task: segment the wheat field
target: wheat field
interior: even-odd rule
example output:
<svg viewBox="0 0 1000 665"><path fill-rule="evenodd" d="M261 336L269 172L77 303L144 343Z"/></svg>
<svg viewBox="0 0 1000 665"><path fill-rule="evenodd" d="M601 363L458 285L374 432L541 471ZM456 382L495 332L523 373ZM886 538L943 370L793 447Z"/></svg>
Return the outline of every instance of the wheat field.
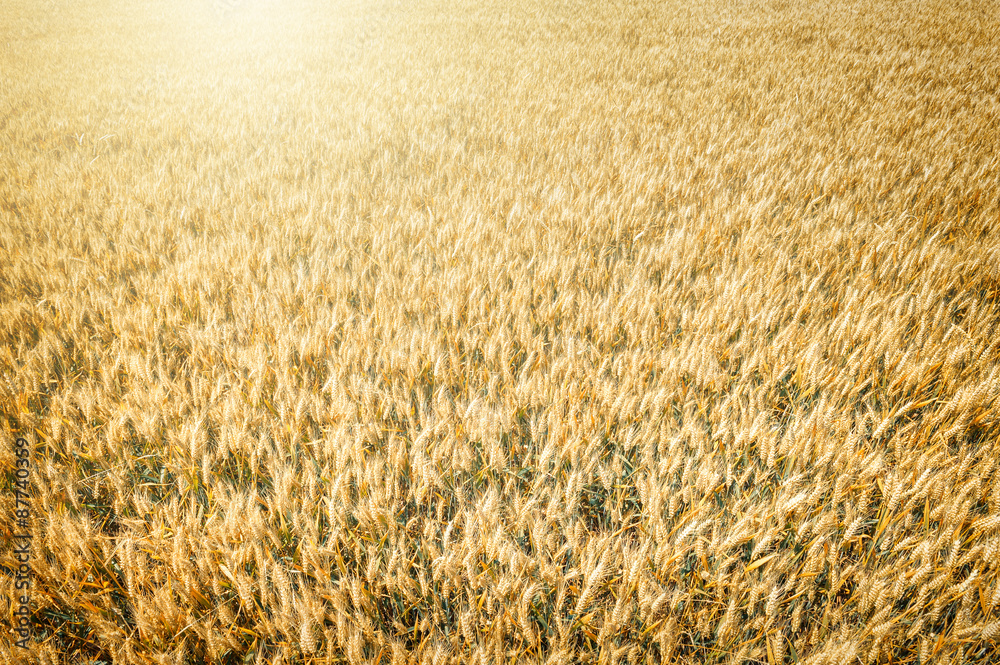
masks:
<svg viewBox="0 0 1000 665"><path fill-rule="evenodd" d="M721 1L251 1L220 10L207 1L2 2L0 6L0 351L0 663L377 663L728 663L837 665L1000 663L1000 198L1000 10L996 2ZM20 536L30 536L30 588L18 582ZM30 639L21 640L20 597L30 606Z"/></svg>

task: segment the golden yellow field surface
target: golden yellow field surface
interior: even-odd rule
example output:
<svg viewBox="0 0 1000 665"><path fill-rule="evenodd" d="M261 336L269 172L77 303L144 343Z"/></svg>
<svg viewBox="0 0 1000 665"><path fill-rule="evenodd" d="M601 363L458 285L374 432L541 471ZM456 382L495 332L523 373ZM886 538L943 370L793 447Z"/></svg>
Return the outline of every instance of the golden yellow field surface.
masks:
<svg viewBox="0 0 1000 665"><path fill-rule="evenodd" d="M996 2L807 2L389 1L87 2L11 0L0 7L0 663L540 663L971 664L1000 663L1000 288L1000 12Z"/></svg>

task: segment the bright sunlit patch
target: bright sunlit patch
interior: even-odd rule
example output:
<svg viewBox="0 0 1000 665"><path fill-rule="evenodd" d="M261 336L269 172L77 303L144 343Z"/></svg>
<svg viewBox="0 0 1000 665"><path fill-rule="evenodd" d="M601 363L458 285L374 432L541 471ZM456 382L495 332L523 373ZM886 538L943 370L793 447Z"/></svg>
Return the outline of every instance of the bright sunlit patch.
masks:
<svg viewBox="0 0 1000 665"><path fill-rule="evenodd" d="M268 10L278 8L283 4L281 0L212 0L213 9L220 19L227 19L240 14L246 14L259 13L263 10Z"/></svg>
<svg viewBox="0 0 1000 665"><path fill-rule="evenodd" d="M202 83L216 81L222 88L221 93L236 79L266 77L297 62L303 48L303 33L308 23L302 17L302 3L295 0L190 0L172 5L165 5L158 17L159 39L149 41L158 50L160 65L174 72L177 82Z"/></svg>

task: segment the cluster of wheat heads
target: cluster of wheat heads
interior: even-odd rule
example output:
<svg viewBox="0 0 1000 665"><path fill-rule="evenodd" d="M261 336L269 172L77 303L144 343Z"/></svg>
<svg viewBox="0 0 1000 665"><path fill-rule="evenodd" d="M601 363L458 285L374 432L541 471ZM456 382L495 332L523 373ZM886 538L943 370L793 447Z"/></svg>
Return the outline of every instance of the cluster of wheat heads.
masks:
<svg viewBox="0 0 1000 665"><path fill-rule="evenodd" d="M16 561L6 544L0 552L0 662L9 663L497 663L990 663L1000 631L1000 337L997 17L975 3L551 3L287 3L219 22L209 6L170 4L7 3L0 65L5 83L0 124L0 542L13 535L14 437L32 441L33 638L28 652L9 641Z"/></svg>

